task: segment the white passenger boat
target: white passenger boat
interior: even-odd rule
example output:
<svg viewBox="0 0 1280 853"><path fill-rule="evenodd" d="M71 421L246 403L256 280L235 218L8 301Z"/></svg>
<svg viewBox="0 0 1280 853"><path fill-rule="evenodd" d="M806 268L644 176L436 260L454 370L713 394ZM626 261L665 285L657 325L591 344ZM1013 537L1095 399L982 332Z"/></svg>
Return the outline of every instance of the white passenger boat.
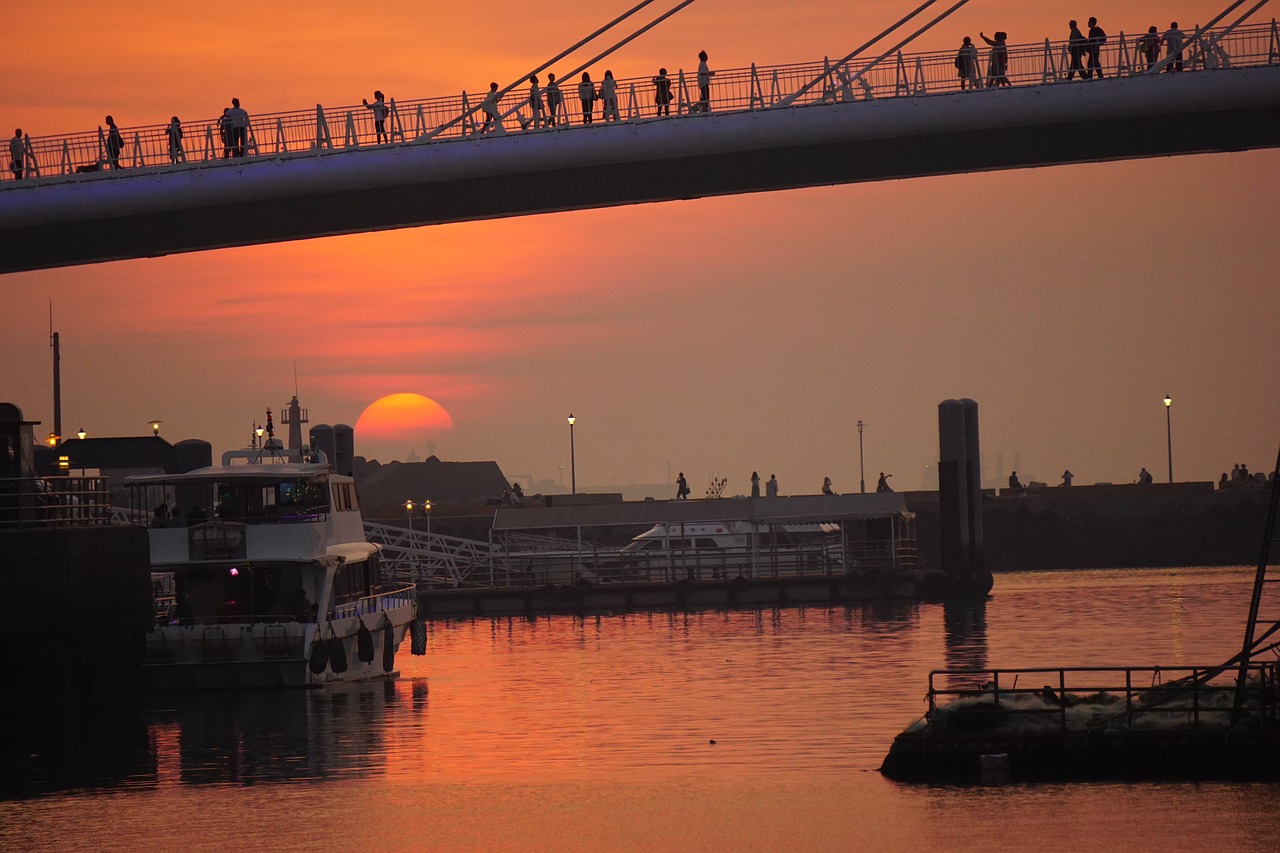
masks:
<svg viewBox="0 0 1280 853"><path fill-rule="evenodd" d="M366 541L353 478L335 474L319 453L310 457L269 444L266 449L225 453L222 464L181 474L128 477L133 507L149 518L160 503L175 507L168 522L154 522L149 532L153 578L168 597L148 637L144 670L153 689L170 690L317 685L395 676L395 653L418 613L415 585L382 581L379 546Z"/></svg>

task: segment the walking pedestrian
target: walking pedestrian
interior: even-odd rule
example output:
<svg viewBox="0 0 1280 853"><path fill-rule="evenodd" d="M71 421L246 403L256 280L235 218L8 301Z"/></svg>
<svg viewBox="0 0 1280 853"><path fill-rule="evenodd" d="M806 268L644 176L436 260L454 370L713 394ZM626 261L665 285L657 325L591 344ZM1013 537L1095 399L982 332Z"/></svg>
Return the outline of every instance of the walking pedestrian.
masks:
<svg viewBox="0 0 1280 853"><path fill-rule="evenodd" d="M578 95L581 101L583 120L583 124L592 124L594 105L597 95L594 85L591 80L588 72L583 72L581 80L578 86Z"/></svg>
<svg viewBox="0 0 1280 853"><path fill-rule="evenodd" d="M698 53L699 61L697 76L697 83L699 90L699 102L697 111L707 113L710 109L710 98L709 91L711 78L715 73L708 68L708 55L704 49Z"/></svg>
<svg viewBox="0 0 1280 853"><path fill-rule="evenodd" d="M680 471L677 481L677 500L685 500L690 492L684 473Z"/></svg>
<svg viewBox="0 0 1280 853"><path fill-rule="evenodd" d="M1006 87L1012 86L1008 76L1008 62L1007 33L998 30L994 35L994 39L989 39L980 31L980 36L991 48L989 56L987 86Z"/></svg>
<svg viewBox="0 0 1280 853"><path fill-rule="evenodd" d="M483 134L487 133L492 129L501 129L501 124L499 120L498 93L499 85L495 82L491 82L489 91L481 105L481 109L485 117L479 133Z"/></svg>
<svg viewBox="0 0 1280 853"><path fill-rule="evenodd" d="M1170 29L1165 32L1163 38L1166 46L1167 72L1181 72L1183 68L1183 47L1185 40L1185 34L1178 27L1177 21L1175 21L1170 24Z"/></svg>
<svg viewBox="0 0 1280 853"><path fill-rule="evenodd" d="M973 90L980 88L980 83L978 71L978 57L977 50L969 36L964 36L962 45L957 54L954 62L960 82L960 87L963 92L967 87Z"/></svg>
<svg viewBox="0 0 1280 853"><path fill-rule="evenodd" d="M660 68L658 75L652 78L655 94L656 116L662 116L669 115L670 104L673 99L670 80L667 76L666 68Z"/></svg>
<svg viewBox="0 0 1280 853"><path fill-rule="evenodd" d="M1107 35L1099 25L1096 17L1089 17L1088 46L1088 69L1091 79L1100 79L1104 77L1100 56L1102 46L1107 42Z"/></svg>
<svg viewBox="0 0 1280 853"><path fill-rule="evenodd" d="M539 85L539 81L537 75L532 75L528 78L530 83L529 98L529 102L531 113L531 117L530 121L533 128L538 130L544 123L544 104L542 91Z"/></svg>
<svg viewBox="0 0 1280 853"><path fill-rule="evenodd" d="M25 167L25 146L22 137L22 130L18 128L9 143L11 158L11 169L15 180L22 180Z"/></svg>
<svg viewBox="0 0 1280 853"><path fill-rule="evenodd" d="M1089 73L1084 68L1083 61L1088 49L1088 40L1078 27L1077 20L1071 19L1069 25L1068 52L1070 61L1070 65L1066 81L1071 81L1078 72L1081 80L1089 78Z"/></svg>
<svg viewBox="0 0 1280 853"><path fill-rule="evenodd" d="M373 94L375 99L372 104L366 99L362 99L363 106L372 111L374 123L376 144L381 144L387 141L386 124L386 119L389 111L384 101L384 94L376 89Z"/></svg>
<svg viewBox="0 0 1280 853"><path fill-rule="evenodd" d="M106 150L108 162L111 169L116 170L120 168L119 158L123 147L123 140L119 129L111 115L106 115L105 120L108 127L106 142Z"/></svg>
<svg viewBox="0 0 1280 853"><path fill-rule="evenodd" d="M602 121L620 121L617 99L616 82L611 70L606 70L600 86L600 96L602 103Z"/></svg>
<svg viewBox="0 0 1280 853"><path fill-rule="evenodd" d="M168 152L171 163L175 164L187 162L183 142L184 132L178 116L173 116L166 130L166 134L168 145Z"/></svg>
<svg viewBox="0 0 1280 853"><path fill-rule="evenodd" d="M563 102L563 96L555 77L555 73L549 73L547 86L545 91L548 114L547 126L556 126L558 119L558 114Z"/></svg>
<svg viewBox="0 0 1280 853"><path fill-rule="evenodd" d="M247 144L247 133L249 125L249 114L241 108L239 99L233 96L231 109L226 113L230 132L230 139L233 156L241 158L246 156Z"/></svg>

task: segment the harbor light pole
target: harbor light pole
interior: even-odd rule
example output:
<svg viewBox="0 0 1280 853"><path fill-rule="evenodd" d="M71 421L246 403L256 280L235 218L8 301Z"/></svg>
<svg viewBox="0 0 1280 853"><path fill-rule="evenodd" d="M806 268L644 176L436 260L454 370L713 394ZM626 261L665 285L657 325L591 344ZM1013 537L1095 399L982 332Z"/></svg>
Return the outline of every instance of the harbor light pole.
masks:
<svg viewBox="0 0 1280 853"><path fill-rule="evenodd" d="M409 539L409 552L411 556L409 561L411 570L416 577L416 549L413 534L414 530L413 521L413 509L414 505L412 500L406 500L405 505L408 518L410 536Z"/></svg>
<svg viewBox="0 0 1280 853"><path fill-rule="evenodd" d="M857 427L859 438L860 483L860 493L865 494L865 476L864 465L863 440L864 422L860 419L857 423Z"/></svg>
<svg viewBox="0 0 1280 853"><path fill-rule="evenodd" d="M428 572L433 571L431 547L431 513L432 505L430 499L426 499L422 504L426 516L427 526L427 546L428 550L427 561Z"/></svg>
<svg viewBox="0 0 1280 853"><path fill-rule="evenodd" d="M1172 453L1171 436L1171 410L1172 398L1166 394L1164 398L1164 404L1166 408L1167 441L1168 453L1168 480L1171 485L1173 481Z"/></svg>
<svg viewBox="0 0 1280 853"><path fill-rule="evenodd" d="M571 412L567 419L570 431L571 449L571 494L576 495L576 454L574 440L574 426L576 419Z"/></svg>

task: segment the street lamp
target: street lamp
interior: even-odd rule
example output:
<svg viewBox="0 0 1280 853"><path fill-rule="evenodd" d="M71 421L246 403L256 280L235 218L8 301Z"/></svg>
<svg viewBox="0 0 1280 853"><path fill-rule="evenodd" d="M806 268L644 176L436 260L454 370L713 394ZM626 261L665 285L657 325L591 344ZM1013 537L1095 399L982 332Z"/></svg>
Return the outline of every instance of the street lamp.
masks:
<svg viewBox="0 0 1280 853"><path fill-rule="evenodd" d="M576 454L574 440L574 426L576 419L571 412L567 419L570 428L571 450L571 494L576 495Z"/></svg>
<svg viewBox="0 0 1280 853"><path fill-rule="evenodd" d="M77 437L81 440L83 440L86 438L87 434L82 426L77 433Z"/></svg>
<svg viewBox="0 0 1280 853"><path fill-rule="evenodd" d="M432 553L430 540L431 534L431 513L432 505L430 499L425 499L421 505L425 513L427 522L427 542L426 546L428 550L427 558L428 562L428 571L432 571L433 567L431 557Z"/></svg>
<svg viewBox="0 0 1280 853"><path fill-rule="evenodd" d="M160 420L153 420L150 422L153 435L158 437L159 430L159 426L162 421Z"/></svg>
<svg viewBox="0 0 1280 853"><path fill-rule="evenodd" d="M865 494L865 476L864 467L863 438L864 422L860 419L856 425L858 430L859 440L860 479L860 493Z"/></svg>
<svg viewBox="0 0 1280 853"><path fill-rule="evenodd" d="M407 513L410 533L409 540L410 565L411 569L416 569L416 544L414 543L413 510L414 504L411 499L405 501L404 505Z"/></svg>
<svg viewBox="0 0 1280 853"><path fill-rule="evenodd" d="M1164 398L1164 404L1166 408L1167 441L1168 451L1168 472L1169 484L1173 483L1172 451L1171 438L1171 411L1172 397L1166 394Z"/></svg>

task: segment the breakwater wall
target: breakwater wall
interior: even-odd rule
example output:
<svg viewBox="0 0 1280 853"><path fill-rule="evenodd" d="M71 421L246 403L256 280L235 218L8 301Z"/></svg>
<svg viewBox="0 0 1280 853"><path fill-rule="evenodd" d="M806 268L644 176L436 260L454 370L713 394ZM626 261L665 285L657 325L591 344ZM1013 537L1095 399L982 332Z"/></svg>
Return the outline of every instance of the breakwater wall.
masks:
<svg viewBox="0 0 1280 853"><path fill-rule="evenodd" d="M1257 565L1270 490L1217 490L1211 482L1143 485L1081 486L1035 490L987 490L982 494L986 569L994 572L1019 570L1238 565ZM937 492L908 492L907 507L918 515L917 537L925 566L941 567L939 503Z"/></svg>

